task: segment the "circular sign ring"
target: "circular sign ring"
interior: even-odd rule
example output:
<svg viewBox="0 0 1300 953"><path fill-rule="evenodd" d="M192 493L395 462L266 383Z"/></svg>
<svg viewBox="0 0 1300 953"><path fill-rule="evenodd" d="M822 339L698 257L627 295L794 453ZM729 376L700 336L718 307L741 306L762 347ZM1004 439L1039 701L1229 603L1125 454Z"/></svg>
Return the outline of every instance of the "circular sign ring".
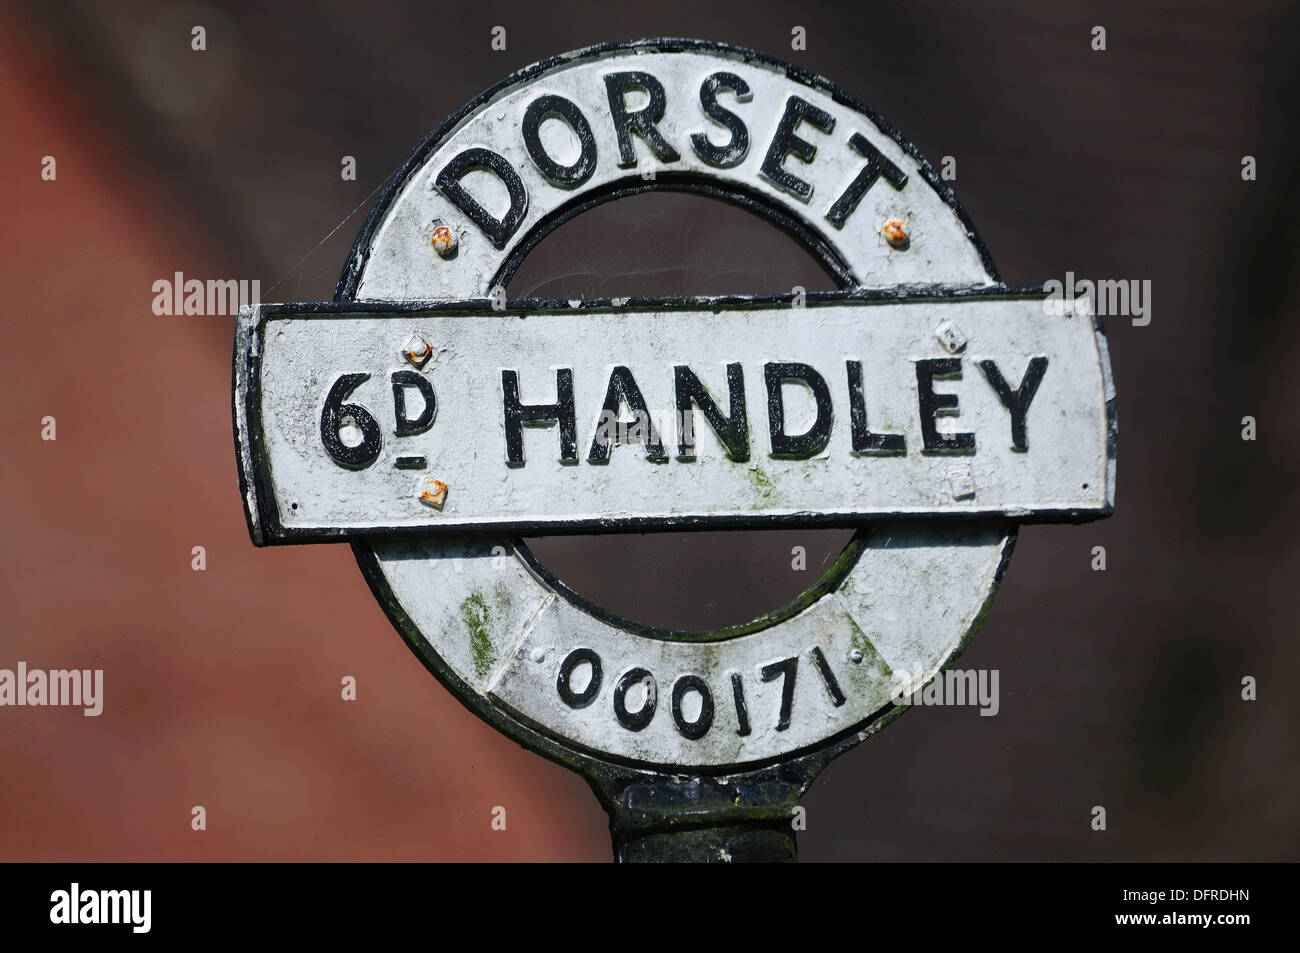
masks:
<svg viewBox="0 0 1300 953"><path fill-rule="evenodd" d="M650 189L689 190L722 198L769 218L807 247L843 287L991 287L999 281L990 259L957 201L917 151L886 123L826 81L748 50L700 41L672 40L603 45L549 60L519 72L465 106L428 137L389 182L355 242L335 300L418 300L483 297L509 278L528 250L556 225L602 201ZM986 613L1014 544L1015 525L1000 523L888 523L859 533L827 576L784 610L710 640L633 625L596 609L545 573L516 541L474 537L373 538L353 544L373 593L417 655L462 702L497 728L553 759L579 767L592 761L638 768L732 774L866 735L893 709L891 700L923 685L958 653ZM451 200L453 174L482 163L485 149L505 159L527 193L515 228L496 241ZM594 161L537 162L521 129L529 106L540 97L563 97L593 128ZM636 163L619 165L620 147L606 120L617 90L631 112L640 90L654 109L656 83L668 104L653 126L677 158L660 156L649 135L630 136ZM750 144L739 160L724 166L706 161L727 143L727 131L703 110L706 85L746 127ZM912 184L904 190L880 182L858 195L848 216L837 215L837 196L849 193L870 154L881 155ZM457 233L458 251L450 258L435 256L428 236L441 226ZM910 244L902 251L880 234L884 220L908 222ZM555 183L544 174L568 168L588 169L580 183ZM819 140L806 164L791 135ZM507 204L513 216L517 195L498 196L493 215ZM802 114L782 133L791 109Z"/></svg>

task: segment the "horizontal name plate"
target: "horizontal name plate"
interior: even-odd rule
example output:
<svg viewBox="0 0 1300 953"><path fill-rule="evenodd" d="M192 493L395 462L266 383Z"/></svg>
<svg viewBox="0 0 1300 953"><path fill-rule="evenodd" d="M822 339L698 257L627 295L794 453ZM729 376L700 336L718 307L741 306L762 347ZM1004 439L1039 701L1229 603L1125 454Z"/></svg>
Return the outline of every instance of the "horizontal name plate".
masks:
<svg viewBox="0 0 1300 953"><path fill-rule="evenodd" d="M1113 505L1113 425L1105 344L1089 315L1063 313L1040 294L995 290L885 298L850 292L792 297L560 302L513 301L496 310L487 300L422 304L263 305L242 313L236 344L236 417L245 498L253 540L260 544L395 534L482 531L528 533L705 526L827 525L914 518L1079 521L1108 515Z"/></svg>

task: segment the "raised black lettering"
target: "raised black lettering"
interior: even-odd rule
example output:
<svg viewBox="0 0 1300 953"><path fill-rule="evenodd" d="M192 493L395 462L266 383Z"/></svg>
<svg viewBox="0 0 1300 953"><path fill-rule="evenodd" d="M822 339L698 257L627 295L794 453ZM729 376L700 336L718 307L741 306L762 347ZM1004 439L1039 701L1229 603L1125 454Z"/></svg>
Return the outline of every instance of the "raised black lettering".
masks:
<svg viewBox="0 0 1300 953"><path fill-rule="evenodd" d="M558 422L560 433L560 460L565 463L577 463L576 422L572 368L558 368L556 372L557 401L552 404L525 405L521 403L517 370L507 369L502 371L502 381L507 457L507 463L512 466L523 466L524 462L522 425L545 426Z"/></svg>
<svg viewBox="0 0 1300 953"><path fill-rule="evenodd" d="M724 416L696 374L687 365L674 365L675 393L678 424L678 459L690 460L695 458L695 449L693 405L698 406L732 461L744 461L749 459L749 436L742 367L738 362L726 365L730 410L730 416Z"/></svg>
<svg viewBox="0 0 1300 953"><path fill-rule="evenodd" d="M852 452L856 454L887 455L902 454L906 452L905 436L897 433L874 433L869 430L865 402L861 361L846 360L849 390Z"/></svg>
<svg viewBox="0 0 1300 953"><path fill-rule="evenodd" d="M710 691L706 683L699 676L687 674L680 677L674 685L672 692L672 712L674 723L679 733L687 739L696 740L704 736L711 727L714 715L714 705ZM699 713L695 721L687 721L684 716L683 703L686 693L694 691L700 695L701 705Z"/></svg>
<svg viewBox="0 0 1300 953"><path fill-rule="evenodd" d="M795 131L800 121L805 121L824 133L830 133L834 129L835 120L830 114L797 96L792 96L787 100L786 107L760 169L760 174L779 188L793 195L802 202L808 202L813 191L812 185L787 171L783 165L787 156L792 155L806 164L812 162L816 152L815 146L797 135Z"/></svg>
<svg viewBox="0 0 1300 953"><path fill-rule="evenodd" d="M966 432L943 434L938 431L936 420L938 416L957 416L959 412L958 397L954 394L937 394L932 387L935 379L960 379L962 375L961 359L957 358L917 360L915 370L918 388L919 413L923 440L923 454L974 454L976 447L975 434Z"/></svg>
<svg viewBox="0 0 1300 953"><path fill-rule="evenodd" d="M827 212L826 219L837 229L841 228L849 216L857 207L863 196L878 178L883 178L897 190L902 189L907 182L908 176L887 158L859 133L854 133L848 142L858 153L867 159L866 163L849 185Z"/></svg>
<svg viewBox="0 0 1300 953"><path fill-rule="evenodd" d="M821 676L834 705L838 707L843 705L846 699L822 650L819 646L815 646L810 649L810 654Z"/></svg>
<svg viewBox="0 0 1300 953"><path fill-rule="evenodd" d="M657 692L655 679L647 669L634 667L623 674L616 684L613 695L613 705L616 718L623 727L634 732L643 730L652 721L657 705ZM635 684L644 684L646 693L641 708L635 712L629 712L626 706L626 694Z"/></svg>
<svg viewBox="0 0 1300 953"><path fill-rule="evenodd" d="M717 98L720 91L728 90L734 93L738 102L752 101L752 91L744 80L730 72L718 72L707 77L700 86L700 100L703 110L708 117L729 130L732 136L725 145L714 145L705 133L694 133L690 138L693 149L699 158L708 165L717 168L731 168L742 163L748 153L750 143L747 128L739 116L719 105Z"/></svg>
<svg viewBox="0 0 1300 953"><path fill-rule="evenodd" d="M620 365L612 369L600 417L588 456L588 462L595 464L608 463L612 448L615 444L640 442L644 444L647 458L655 462L667 462L667 457L641 391L627 367ZM621 420L619 416L624 403L630 408L635 418L630 422Z"/></svg>
<svg viewBox="0 0 1300 953"><path fill-rule="evenodd" d="M343 374L335 381L327 395L320 419L320 434L324 448L336 464L347 469L359 470L370 466L377 458L382 447L379 424L370 413L358 405L342 403L360 384L369 379L370 375L365 373ZM354 446L344 445L339 434L340 428L349 418L362 433L362 441Z"/></svg>
<svg viewBox="0 0 1300 953"><path fill-rule="evenodd" d="M435 395L431 382L421 374L407 370L392 372L391 381L394 401L395 421L395 434L400 437L417 435L426 432L432 425L436 414L437 406ZM407 417L406 400L406 389L412 387L419 391L424 405L420 415L413 420Z"/></svg>
<svg viewBox="0 0 1300 953"><path fill-rule="evenodd" d="M738 673L733 672L730 676L738 724L737 735L742 737L751 734L751 728L745 696L742 676Z"/></svg>
<svg viewBox="0 0 1300 953"><path fill-rule="evenodd" d="M509 161L497 153L485 148L476 147L461 151L436 176L436 187L486 235L497 249L502 249L521 223L527 208L527 193L521 178ZM488 171L496 175L506 187L509 197L509 207L502 218L495 217L467 192L460 183L461 178L470 171L476 169Z"/></svg>
<svg viewBox="0 0 1300 953"><path fill-rule="evenodd" d="M1008 409L1011 419L1012 449L1021 452L1028 451L1026 420L1028 409L1048 366L1048 357L1035 355L1029 362L1019 387L1013 393L992 359L979 361L978 365L1003 404Z"/></svg>
<svg viewBox="0 0 1300 953"><path fill-rule="evenodd" d="M590 648L580 648L572 651L562 663L557 678L557 691L562 701L570 707L576 709L586 707L594 701L600 690L602 678L602 665L598 654ZM586 686L580 691L574 691L572 684L572 677L577 667L584 663L588 663L590 667L590 677Z"/></svg>
<svg viewBox="0 0 1300 953"><path fill-rule="evenodd" d="M768 363L763 367L768 398L769 428L771 455L775 457L802 458L813 456L825 449L830 439L833 415L830 393L825 379L809 365L801 363ZM783 384L788 381L797 381L806 385L812 392L816 406L816 417L809 429L803 434L790 436L785 433L785 420Z"/></svg>
<svg viewBox="0 0 1300 953"><path fill-rule="evenodd" d="M545 95L531 102L526 110L522 124L523 139L530 157L541 174L554 185L566 189L574 189L588 180L596 168L597 148L590 125L576 104L558 95ZM577 138L580 149L579 157L569 166L559 164L545 150L540 137L540 127L546 119L556 119L565 123Z"/></svg>
<svg viewBox="0 0 1300 953"><path fill-rule="evenodd" d="M663 117L666 107L666 97L662 84L650 74L638 70L608 74L604 77L607 90L608 102L618 144L620 157L618 164L620 168L636 167L637 159L631 135L636 134L648 145L660 162L668 163L680 160L680 154L664 139L655 126ZM639 110L627 111L626 94L634 89L647 93L648 103Z"/></svg>
<svg viewBox="0 0 1300 953"><path fill-rule="evenodd" d="M791 722L793 695L798 666L798 656L792 657L768 664L759 671L764 682L769 682L782 677L782 694L776 731L783 731L789 728Z"/></svg>

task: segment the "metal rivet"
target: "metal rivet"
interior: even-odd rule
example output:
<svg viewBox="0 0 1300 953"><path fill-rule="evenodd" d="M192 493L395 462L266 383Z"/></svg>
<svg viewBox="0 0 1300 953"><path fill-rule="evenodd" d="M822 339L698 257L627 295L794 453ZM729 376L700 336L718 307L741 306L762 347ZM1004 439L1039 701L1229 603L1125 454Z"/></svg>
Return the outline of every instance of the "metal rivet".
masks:
<svg viewBox="0 0 1300 953"><path fill-rule="evenodd" d="M862 662L864 655L859 649L853 649L850 653L850 660L856 664Z"/></svg>
<svg viewBox="0 0 1300 953"><path fill-rule="evenodd" d="M892 247L899 248L905 247L909 241L905 222L900 219L889 219L882 225L881 233Z"/></svg>
<svg viewBox="0 0 1300 953"><path fill-rule="evenodd" d="M534 663L542 663L545 659L546 655L545 650L540 647L535 647L531 653L531 658Z"/></svg>
<svg viewBox="0 0 1300 953"><path fill-rule="evenodd" d="M447 483L431 478L426 478L423 482L419 498L420 502L430 507L441 510L445 502L448 489Z"/></svg>
<svg viewBox="0 0 1300 953"><path fill-rule="evenodd" d="M439 225L433 229L431 240L434 249L439 256L444 259L454 257L458 248L458 240L451 228L445 225Z"/></svg>
<svg viewBox="0 0 1300 953"><path fill-rule="evenodd" d="M935 336L944 348L951 354L955 354L964 349L967 343L967 338L960 329L952 321L943 321L934 332Z"/></svg>
<svg viewBox="0 0 1300 953"><path fill-rule="evenodd" d="M950 471L947 475L949 485L953 499L960 500L974 497L976 490L971 469L966 467L961 469Z"/></svg>
<svg viewBox="0 0 1300 953"><path fill-rule="evenodd" d="M420 369L429 359L432 354L432 346L420 334L413 332L408 338L400 350L401 355L410 363Z"/></svg>

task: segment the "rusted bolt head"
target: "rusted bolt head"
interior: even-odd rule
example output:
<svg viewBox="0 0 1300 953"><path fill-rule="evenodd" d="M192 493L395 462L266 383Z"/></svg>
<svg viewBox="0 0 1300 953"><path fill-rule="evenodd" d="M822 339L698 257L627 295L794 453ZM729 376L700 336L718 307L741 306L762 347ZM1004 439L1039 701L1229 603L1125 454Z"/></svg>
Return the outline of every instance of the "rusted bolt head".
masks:
<svg viewBox="0 0 1300 953"><path fill-rule="evenodd" d="M420 368L428 361L432 353L432 348L428 341L419 334L413 332L407 340L401 349L402 356L415 367Z"/></svg>
<svg viewBox="0 0 1300 953"><path fill-rule="evenodd" d="M455 234L450 227L441 224L433 229L431 240L434 249L441 258L446 259L454 256L459 245Z"/></svg>
<svg viewBox="0 0 1300 953"><path fill-rule="evenodd" d="M419 501L430 507L441 510L445 502L448 489L447 483L431 478L426 478L422 485Z"/></svg>
<svg viewBox="0 0 1300 953"><path fill-rule="evenodd" d="M909 239L904 221L900 219L888 219L881 228L882 234L891 246L897 248L905 246Z"/></svg>

